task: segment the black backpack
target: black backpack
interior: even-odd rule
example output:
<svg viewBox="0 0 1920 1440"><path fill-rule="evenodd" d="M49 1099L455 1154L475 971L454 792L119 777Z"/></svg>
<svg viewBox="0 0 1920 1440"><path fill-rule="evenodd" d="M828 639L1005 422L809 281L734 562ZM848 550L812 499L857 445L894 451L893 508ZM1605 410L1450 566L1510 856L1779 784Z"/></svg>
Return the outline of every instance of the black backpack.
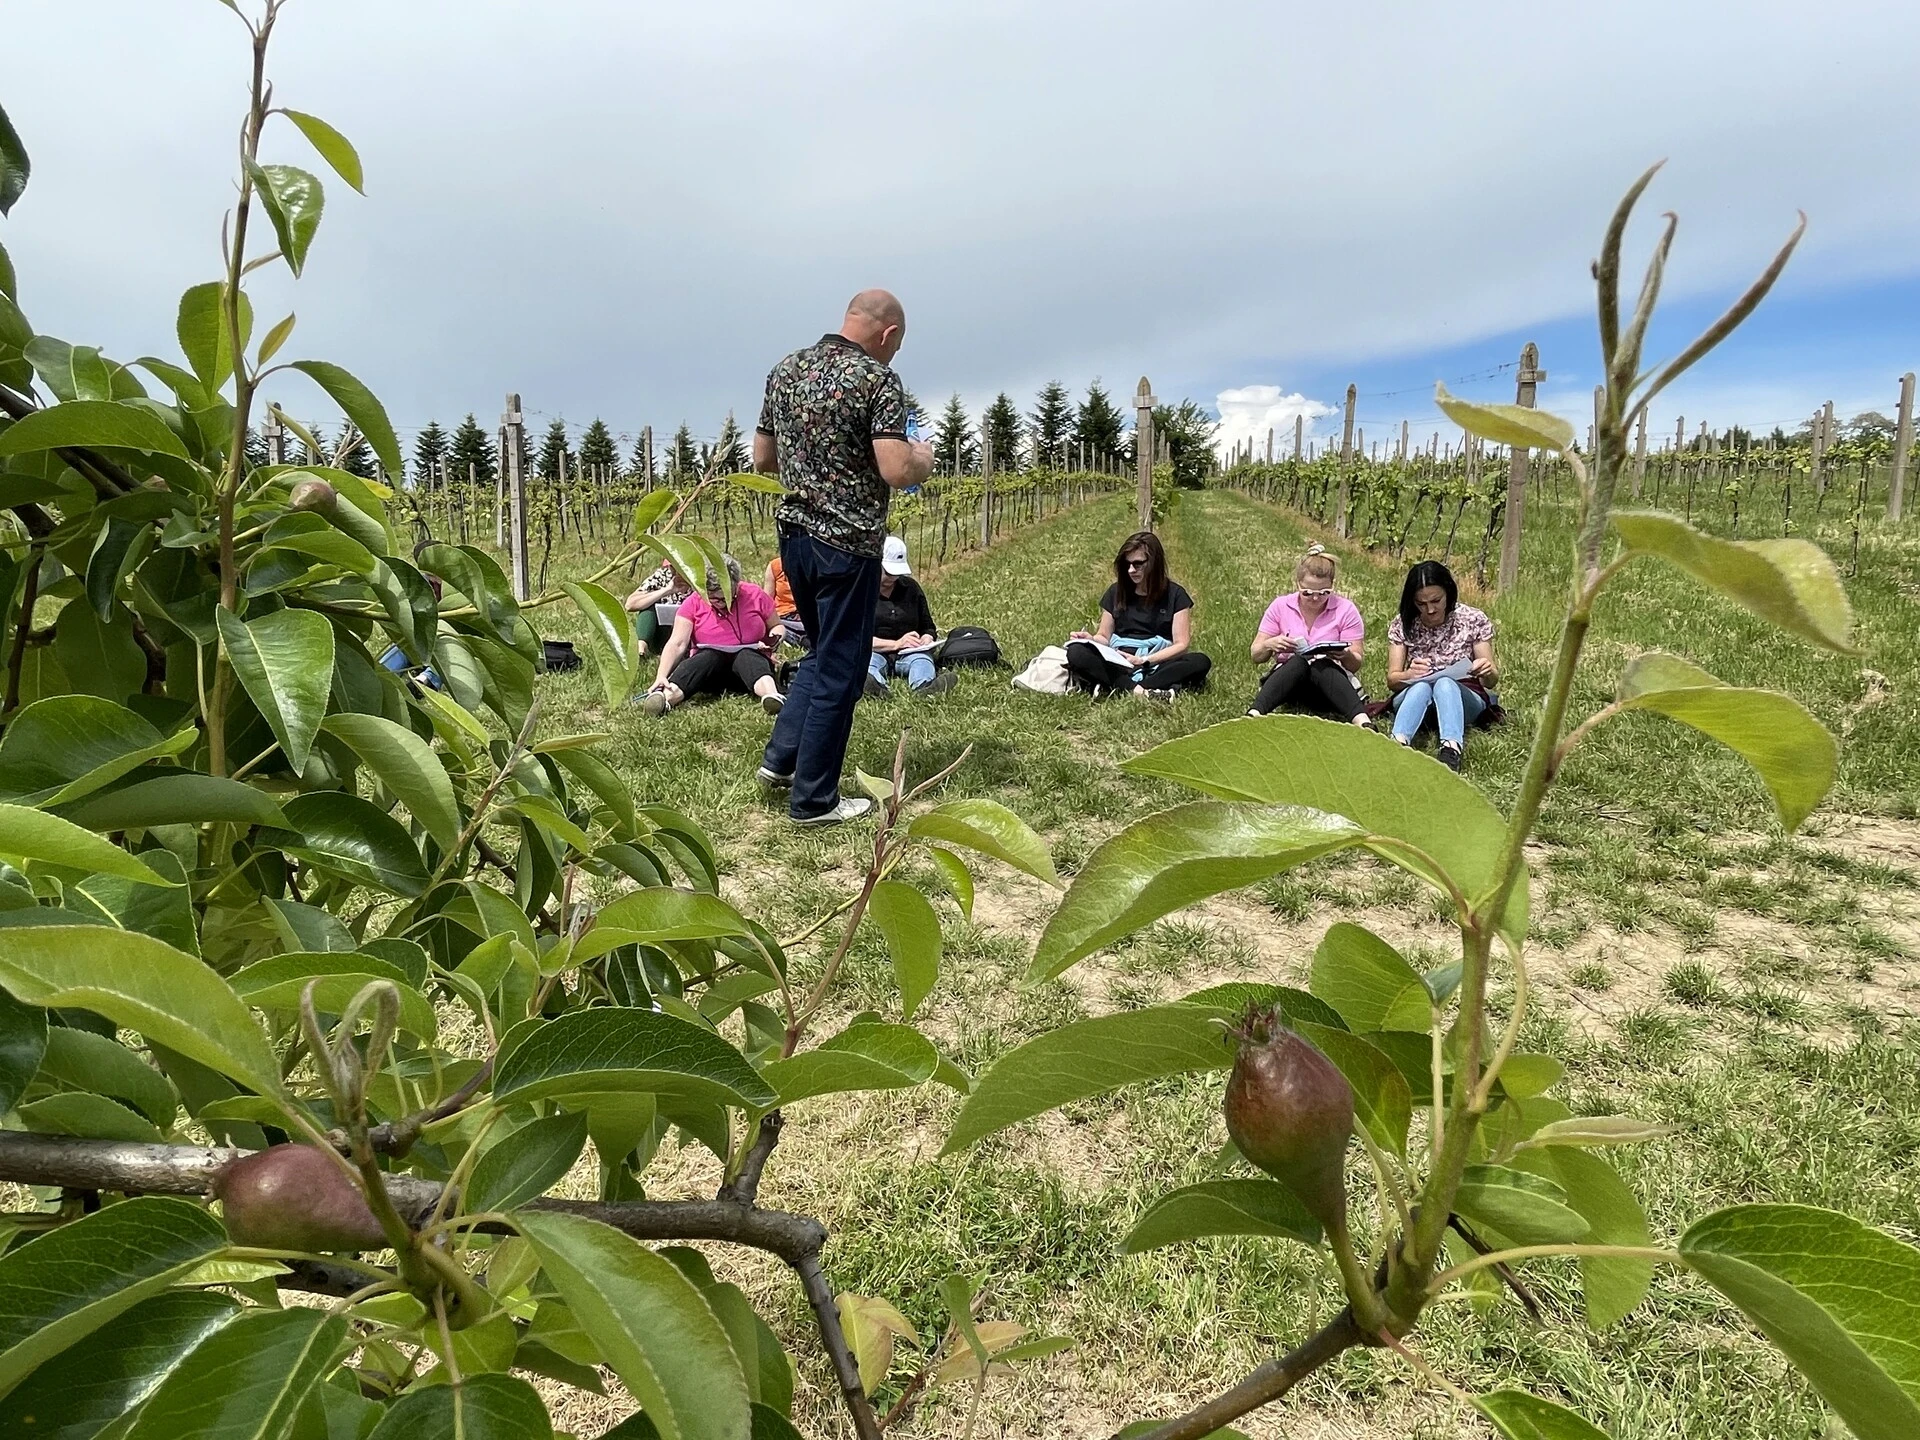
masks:
<svg viewBox="0 0 1920 1440"><path fill-rule="evenodd" d="M975 626L960 626L950 630L938 653L938 664L942 667L975 666L986 667L1003 664L1000 648L989 632L983 628Z"/></svg>
<svg viewBox="0 0 1920 1440"><path fill-rule="evenodd" d="M563 673L579 669L583 663L571 641L543 639L543 668L546 673Z"/></svg>

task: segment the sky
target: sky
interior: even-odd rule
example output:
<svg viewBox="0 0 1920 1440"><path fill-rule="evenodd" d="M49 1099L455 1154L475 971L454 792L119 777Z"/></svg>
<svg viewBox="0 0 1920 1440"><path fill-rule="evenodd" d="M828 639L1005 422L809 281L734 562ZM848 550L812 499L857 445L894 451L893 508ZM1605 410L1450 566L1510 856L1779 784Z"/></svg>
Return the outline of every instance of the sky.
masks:
<svg viewBox="0 0 1920 1440"><path fill-rule="evenodd" d="M403 434L474 411L490 429L511 389L531 418L713 435L730 409L750 423L770 364L836 325L847 296L869 284L895 289L910 315L897 370L931 410L956 391L976 412L1002 388L1026 408L1047 379L1198 400L1223 417L1222 442L1336 432L1348 383L1369 440L1441 430L1432 382L1479 400L1512 400L1513 362L1528 339L1542 349L1542 404L1583 423L1598 369L1589 265L1615 199L1649 163L1666 159L1628 240L1643 257L1665 209L1682 217L1653 349L1680 346L1763 267L1805 210L1810 225L1788 274L1755 321L1656 403L1656 435L1677 421L1793 427L1816 407L1893 409L1900 372L1920 366L1920 88L1910 83L1920 12L1897 3L1492 4L1056 3L714 0L670 6L587 0L291 0L268 60L279 103L324 117L354 139L367 170L365 199L331 177L284 119L268 130L264 157L322 172L327 209L303 279L262 270L252 284L262 328L290 310L300 318L286 356L332 359L370 384ZM0 229L35 329L126 358L171 354L177 294L216 275L245 91L246 35L221 0L7 0L0 99L34 158L32 185ZM295 415L329 418L326 400L291 377L271 390Z"/></svg>

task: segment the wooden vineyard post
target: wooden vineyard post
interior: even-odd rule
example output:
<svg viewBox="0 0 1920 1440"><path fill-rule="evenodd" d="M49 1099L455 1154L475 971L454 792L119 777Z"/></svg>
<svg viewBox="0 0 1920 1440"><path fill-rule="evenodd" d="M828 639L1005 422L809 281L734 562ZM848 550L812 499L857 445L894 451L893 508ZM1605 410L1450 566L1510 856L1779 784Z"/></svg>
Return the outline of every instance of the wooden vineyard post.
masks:
<svg viewBox="0 0 1920 1440"><path fill-rule="evenodd" d="M1642 408L1638 418L1632 486L1632 498L1637 501L1641 497L1644 480L1646 461L1647 429L1647 412Z"/></svg>
<svg viewBox="0 0 1920 1440"><path fill-rule="evenodd" d="M1345 538L1349 529L1347 517L1350 488L1350 470L1353 454L1355 412L1357 403L1357 385L1351 383L1347 388L1344 412L1340 471L1336 493L1336 511L1333 521L1335 535Z"/></svg>
<svg viewBox="0 0 1920 1440"><path fill-rule="evenodd" d="M519 394L508 394L503 419L506 487L508 494L510 577L516 601L525 602L531 598L527 526L527 497L521 463L523 417Z"/></svg>
<svg viewBox="0 0 1920 1440"><path fill-rule="evenodd" d="M1910 371L1902 377L1887 512L1887 519L1897 522L1903 518L1904 486L1909 456L1913 441L1913 415L1916 379L1915 373Z"/></svg>
<svg viewBox="0 0 1920 1440"><path fill-rule="evenodd" d="M1826 486L1823 466L1824 450L1823 411L1815 410L1810 423L1810 477L1816 496L1823 496Z"/></svg>
<svg viewBox="0 0 1920 1440"><path fill-rule="evenodd" d="M507 432L504 423L497 430L495 480L496 487L495 506L494 547L497 552L506 550L507 446Z"/></svg>
<svg viewBox="0 0 1920 1440"><path fill-rule="evenodd" d="M1501 546L1496 583L1497 590L1507 591L1517 582L1521 551L1525 493L1530 451L1525 446L1514 446L1511 453L1508 484L1503 514ZM1537 346L1530 341L1521 352L1517 383L1516 404L1525 408L1534 408L1537 384L1546 378L1546 373L1538 368L1539 357Z"/></svg>
<svg viewBox="0 0 1920 1440"><path fill-rule="evenodd" d="M266 446L268 464L277 466L286 464L285 440L287 432L276 411L269 409L262 427L262 433Z"/></svg>
<svg viewBox="0 0 1920 1440"><path fill-rule="evenodd" d="M1155 400L1148 377L1142 376L1137 386L1135 394L1137 475L1138 530L1152 529L1153 463L1155 453L1153 411Z"/></svg>
<svg viewBox="0 0 1920 1440"><path fill-rule="evenodd" d="M643 426L641 437L644 475L643 480L644 492L650 492L653 487L654 478L653 436L651 425Z"/></svg>

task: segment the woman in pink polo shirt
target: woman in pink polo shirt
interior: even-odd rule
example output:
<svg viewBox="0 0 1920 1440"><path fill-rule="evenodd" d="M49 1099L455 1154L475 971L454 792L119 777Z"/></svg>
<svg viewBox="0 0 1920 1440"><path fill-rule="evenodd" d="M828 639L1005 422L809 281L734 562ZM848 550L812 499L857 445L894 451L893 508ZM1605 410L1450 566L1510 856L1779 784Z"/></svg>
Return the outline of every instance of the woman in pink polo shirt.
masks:
<svg viewBox="0 0 1920 1440"><path fill-rule="evenodd" d="M755 695L768 715L777 715L784 704L769 657L781 634L772 599L760 586L742 580L738 562L730 554L723 557L733 593L730 604L713 569L706 571L704 593L690 594L681 605L670 636L662 650L655 682L638 702L645 713L659 716L697 696L716 696L732 691Z"/></svg>
<svg viewBox="0 0 1920 1440"><path fill-rule="evenodd" d="M1255 662L1276 661L1276 667L1268 674L1247 714L1261 717L1281 707L1331 716L1363 727L1371 725L1357 677L1362 661L1364 622L1354 602L1335 592L1336 559L1315 543L1295 568L1296 591L1278 596L1266 610L1250 650Z"/></svg>

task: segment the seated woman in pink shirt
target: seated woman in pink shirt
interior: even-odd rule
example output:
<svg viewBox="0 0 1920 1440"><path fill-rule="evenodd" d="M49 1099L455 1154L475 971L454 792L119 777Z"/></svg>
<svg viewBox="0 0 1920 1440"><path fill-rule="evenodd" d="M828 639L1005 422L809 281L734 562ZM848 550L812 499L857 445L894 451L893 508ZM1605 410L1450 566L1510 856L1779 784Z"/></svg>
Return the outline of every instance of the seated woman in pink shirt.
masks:
<svg viewBox="0 0 1920 1440"><path fill-rule="evenodd" d="M1261 717L1281 707L1331 716L1366 728L1372 723L1363 708L1366 701L1357 678L1362 661L1364 622L1355 604L1333 590L1337 571L1336 558L1313 544L1295 569L1296 591L1278 596L1266 610L1250 650L1255 661L1278 661L1263 683L1247 714Z"/></svg>
<svg viewBox="0 0 1920 1440"><path fill-rule="evenodd" d="M691 594L682 602L661 656L655 681L639 703L645 713L658 716L699 695L717 696L732 691L758 696L766 713L777 714L785 703L774 676L770 655L781 634L771 596L758 585L742 581L739 563L730 554L723 557L733 588L732 604L726 603L718 577L708 569L704 593Z"/></svg>

